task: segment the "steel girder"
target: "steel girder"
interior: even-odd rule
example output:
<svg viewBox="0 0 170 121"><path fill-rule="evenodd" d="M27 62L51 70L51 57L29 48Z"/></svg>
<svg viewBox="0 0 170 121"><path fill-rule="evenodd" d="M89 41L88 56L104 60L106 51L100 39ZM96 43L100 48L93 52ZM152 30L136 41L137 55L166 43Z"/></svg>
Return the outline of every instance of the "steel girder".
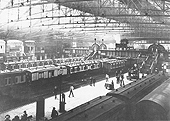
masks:
<svg viewBox="0 0 170 121"><path fill-rule="evenodd" d="M156 36L160 37L169 35L169 23L170 25L169 19L168 21L170 15L169 12L169 1L167 0L164 1L160 0L43 0L39 3L31 3L32 6L37 5L41 5L50 3L54 3L68 7L72 9L74 9L82 11L79 16L73 14L73 10L69 10L66 12L65 10L65 16L52 16L60 19L62 17L82 17L82 21L77 23L72 22L69 24L89 24L87 20L86 19L90 18L94 19L94 24L101 23L103 22L100 21L103 17L103 21L108 28L109 28L109 24L113 23L112 27L119 26L123 26L126 28L128 27L136 32L137 33L132 35L143 36ZM25 3L23 4L30 7L30 3ZM16 6L18 5L14 6L12 7L18 7ZM116 20L116 22L114 21L112 20ZM39 19L41 18L36 18ZM106 18L107 20L104 19ZM141 34L144 33L146 34Z"/></svg>
<svg viewBox="0 0 170 121"><path fill-rule="evenodd" d="M62 3L60 4L67 7L79 10L84 12L87 13L93 14L95 16L103 17L111 20L115 20L121 23L125 23L129 25L136 31L142 30L143 31L146 33L145 35L148 33L156 33L156 35L156 36L165 36L169 34L169 31L163 29L168 27L169 29L168 25L164 24L164 21L162 21L162 17L164 17L164 16L161 10L158 11L158 9L147 1L146 0L142 0L142 2L138 0L123 0L119 1L115 0L96 0L94 1L88 1L78 2ZM152 31L148 30L149 27L154 28L155 28L154 31ZM157 32L157 28L159 32L161 28L164 34ZM146 6L148 7L149 5L149 9L147 9L146 10ZM155 35L151 34L151 35L155 36ZM161 15L161 19L160 17Z"/></svg>

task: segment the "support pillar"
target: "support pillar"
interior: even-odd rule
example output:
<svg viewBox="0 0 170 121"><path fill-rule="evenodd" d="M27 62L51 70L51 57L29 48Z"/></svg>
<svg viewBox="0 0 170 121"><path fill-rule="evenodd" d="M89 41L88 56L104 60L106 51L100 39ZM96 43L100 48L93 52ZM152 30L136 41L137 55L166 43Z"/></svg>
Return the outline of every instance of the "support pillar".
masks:
<svg viewBox="0 0 170 121"><path fill-rule="evenodd" d="M45 108L45 99L43 98L39 98L37 102L36 103L36 121L40 120L43 116L44 118Z"/></svg>

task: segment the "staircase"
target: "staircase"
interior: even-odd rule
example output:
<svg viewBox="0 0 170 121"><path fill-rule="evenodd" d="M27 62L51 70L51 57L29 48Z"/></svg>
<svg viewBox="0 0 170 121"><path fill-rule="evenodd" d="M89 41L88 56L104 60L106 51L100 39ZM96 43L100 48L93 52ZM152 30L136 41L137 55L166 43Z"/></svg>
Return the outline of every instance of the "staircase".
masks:
<svg viewBox="0 0 170 121"><path fill-rule="evenodd" d="M149 55L146 59L142 64L140 70L142 73L147 73L145 74L153 73L156 65L157 64L158 54L154 55Z"/></svg>
<svg viewBox="0 0 170 121"><path fill-rule="evenodd" d="M155 72L156 66L157 68L157 63L159 54L157 54L156 53L155 58L150 67L150 69L151 73Z"/></svg>
<svg viewBox="0 0 170 121"><path fill-rule="evenodd" d="M140 71L143 67L144 69L144 66L149 57L148 55L146 58L142 63L140 67Z"/></svg>
<svg viewBox="0 0 170 121"><path fill-rule="evenodd" d="M93 59L93 58L97 53L97 51L92 51L94 52L91 52L88 56L84 58L84 60L88 60Z"/></svg>

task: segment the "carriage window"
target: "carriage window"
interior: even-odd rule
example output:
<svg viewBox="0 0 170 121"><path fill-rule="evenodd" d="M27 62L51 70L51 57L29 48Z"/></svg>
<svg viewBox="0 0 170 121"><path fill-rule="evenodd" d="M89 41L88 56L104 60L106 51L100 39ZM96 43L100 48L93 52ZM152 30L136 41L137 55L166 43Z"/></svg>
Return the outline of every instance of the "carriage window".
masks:
<svg viewBox="0 0 170 121"><path fill-rule="evenodd" d="M51 70L54 74L55 77L59 75L59 69L55 69L57 70Z"/></svg>
<svg viewBox="0 0 170 121"><path fill-rule="evenodd" d="M5 82L4 85L8 85L8 78L5 78Z"/></svg>
<svg viewBox="0 0 170 121"><path fill-rule="evenodd" d="M11 79L12 78L8 78L8 84L11 85L12 84Z"/></svg>
<svg viewBox="0 0 170 121"><path fill-rule="evenodd" d="M18 79L20 83L21 81L21 76L18 76Z"/></svg>
<svg viewBox="0 0 170 121"><path fill-rule="evenodd" d="M32 81L36 80L37 78L37 73L33 73L32 76Z"/></svg>
<svg viewBox="0 0 170 121"><path fill-rule="evenodd" d="M12 67L13 70L15 67L15 65L11 65Z"/></svg>
<svg viewBox="0 0 170 121"><path fill-rule="evenodd" d="M18 77L16 75L15 79L15 83L18 83Z"/></svg>
<svg viewBox="0 0 170 121"><path fill-rule="evenodd" d="M43 73L39 73L39 79L43 78Z"/></svg>
<svg viewBox="0 0 170 121"><path fill-rule="evenodd" d="M87 66L85 66L84 69L85 71L87 68Z"/></svg>
<svg viewBox="0 0 170 121"><path fill-rule="evenodd" d="M15 78L15 82L13 83L17 83L21 82L21 76L16 76Z"/></svg>
<svg viewBox="0 0 170 121"><path fill-rule="evenodd" d="M93 70L94 66L93 63L91 67Z"/></svg>
<svg viewBox="0 0 170 121"><path fill-rule="evenodd" d="M78 66L77 71L80 71L80 67L79 68Z"/></svg>
<svg viewBox="0 0 170 121"><path fill-rule="evenodd" d="M74 67L74 71L76 72L77 71L77 67Z"/></svg>
<svg viewBox="0 0 170 121"><path fill-rule="evenodd" d="M42 71L41 76L43 79L44 77L44 73Z"/></svg>
<svg viewBox="0 0 170 121"><path fill-rule="evenodd" d="M74 72L75 69L73 68L72 67L71 72Z"/></svg>
<svg viewBox="0 0 170 121"><path fill-rule="evenodd" d="M44 78L48 78L48 71L47 71L45 72L44 73Z"/></svg>
<svg viewBox="0 0 170 121"><path fill-rule="evenodd" d="M52 72L50 70L49 72L49 78L53 77L52 76Z"/></svg>
<svg viewBox="0 0 170 121"><path fill-rule="evenodd" d="M21 79L21 82L25 82L26 79L26 75L23 75L23 79Z"/></svg>
<svg viewBox="0 0 170 121"><path fill-rule="evenodd" d="M81 70L83 70L83 66L81 66Z"/></svg>
<svg viewBox="0 0 170 121"><path fill-rule="evenodd" d="M50 76L54 77L54 71L51 72L52 75Z"/></svg>
<svg viewBox="0 0 170 121"><path fill-rule="evenodd" d="M38 77L39 80L41 78L41 74L39 72Z"/></svg>

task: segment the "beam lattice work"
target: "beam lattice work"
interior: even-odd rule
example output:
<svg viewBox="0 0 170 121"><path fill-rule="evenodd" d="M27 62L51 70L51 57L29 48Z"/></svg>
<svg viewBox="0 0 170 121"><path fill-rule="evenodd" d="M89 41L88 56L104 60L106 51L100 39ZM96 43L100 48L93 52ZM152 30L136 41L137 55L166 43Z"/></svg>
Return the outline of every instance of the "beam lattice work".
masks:
<svg viewBox="0 0 170 121"><path fill-rule="evenodd" d="M51 4L53 3L58 4L59 7L54 12L57 10L64 13L64 17L63 15L54 16L56 15L51 16L33 17L27 18L30 22L37 19L43 20L44 19L53 19L57 20L58 18L58 25L63 25L65 23L61 23L61 18L70 18L70 22L74 27L75 25L76 27L74 18L80 18L83 20L81 21L77 21L77 24L82 24L87 25L88 23L89 18L92 18L96 23L94 24L100 23L99 18L108 19L106 20L102 20L106 22L106 27L114 20L120 23L121 27L123 23L125 27L129 26L138 33L139 31L143 32L144 31L147 33L155 33L153 32L149 32L153 30L156 31L161 31L161 30L165 33L157 33L156 36L163 36L163 35L167 36L168 32L170 35L170 32L165 28L169 28L170 21L168 20L170 16L169 12L170 4L168 0L163 1L161 0L45 0L37 1L39 0L34 0L30 2L27 2L27 0L22 0L22 1L11 4L7 7L8 9L20 7L24 7L28 6L33 8L35 6L40 5L42 6L46 4ZM46 24L42 24L42 26L47 26L47 25L51 26L57 24L53 24L54 21L49 21L52 22L52 23ZM60 7L62 5L70 8L70 10L65 10ZM74 15L75 8L77 12L81 10L80 15ZM65 24L65 25L69 25L69 23L67 24ZM154 28L152 29L147 29L149 28Z"/></svg>
<svg viewBox="0 0 170 121"><path fill-rule="evenodd" d="M159 13L159 11L154 13L154 14L148 13L152 16L150 16L147 14L143 14L144 12L139 11L139 2L138 4L133 1L134 2L130 3L127 4L129 5L125 5L125 2L117 2L116 4L116 0L102 0L98 1L82 2L65 3L61 4L67 7L75 9L88 13L92 14L95 16L103 17L109 19L118 21L121 23L126 23L130 25L131 27L135 29L139 27L138 23L143 22L145 22L156 23L156 19L152 19L153 17L155 18L159 18L164 16L166 15L161 14L157 14ZM158 30L160 26L167 27L169 27L165 24L161 25L155 24L149 24L145 26L151 26L154 28L158 28ZM133 6L133 8L128 6L130 5L131 6L132 3L134 4L135 8L135 10ZM150 7L150 9L153 9L153 7ZM162 21L158 23L164 23ZM150 5L148 2L147 5ZM168 15L166 16L168 17L170 16ZM141 2L140 4L142 4ZM138 6L138 10L137 8ZM142 8L144 8L143 6ZM157 21L159 21L158 19Z"/></svg>

